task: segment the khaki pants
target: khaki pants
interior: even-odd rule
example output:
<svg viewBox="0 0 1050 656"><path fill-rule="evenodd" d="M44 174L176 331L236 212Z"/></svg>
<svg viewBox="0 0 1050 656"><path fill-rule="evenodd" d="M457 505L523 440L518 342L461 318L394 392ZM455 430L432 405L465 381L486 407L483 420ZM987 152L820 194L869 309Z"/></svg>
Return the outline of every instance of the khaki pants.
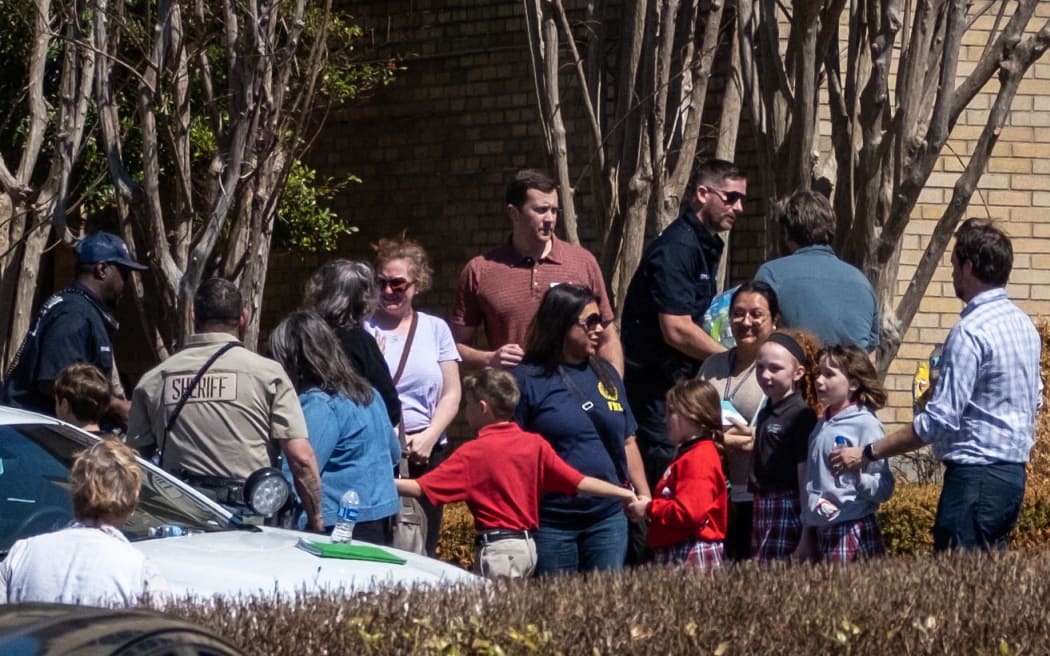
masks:
<svg viewBox="0 0 1050 656"><path fill-rule="evenodd" d="M474 571L478 574L491 579L502 578L525 578L531 576L535 569L537 560L536 547L533 539L529 537L520 539L505 539L479 545L476 549Z"/></svg>

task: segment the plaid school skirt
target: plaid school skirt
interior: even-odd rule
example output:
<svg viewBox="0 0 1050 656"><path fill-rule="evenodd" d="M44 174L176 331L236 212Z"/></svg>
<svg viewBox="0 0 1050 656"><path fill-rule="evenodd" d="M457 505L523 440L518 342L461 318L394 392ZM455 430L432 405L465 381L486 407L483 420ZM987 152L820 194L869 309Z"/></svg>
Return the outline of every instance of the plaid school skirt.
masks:
<svg viewBox="0 0 1050 656"><path fill-rule="evenodd" d="M859 559L885 555L885 546L874 514L861 519L833 524L817 529L818 552L822 561L836 563L851 562Z"/></svg>
<svg viewBox="0 0 1050 656"><path fill-rule="evenodd" d="M751 548L753 559L759 562L767 562L786 559L795 551L801 539L802 527L800 518L801 506L798 493L789 492L764 494L755 492L753 496L753 518L751 540Z"/></svg>
<svg viewBox="0 0 1050 656"><path fill-rule="evenodd" d="M704 570L716 569L722 567L725 559L724 545L723 541L705 541L693 539L671 547L660 547L654 549L654 561L660 564L670 565L675 564L683 564L695 569Z"/></svg>

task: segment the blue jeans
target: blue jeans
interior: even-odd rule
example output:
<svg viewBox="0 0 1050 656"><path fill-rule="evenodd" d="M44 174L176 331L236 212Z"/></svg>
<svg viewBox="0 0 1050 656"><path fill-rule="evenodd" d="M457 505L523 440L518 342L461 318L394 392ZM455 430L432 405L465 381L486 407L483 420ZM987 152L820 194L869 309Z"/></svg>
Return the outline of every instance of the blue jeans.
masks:
<svg viewBox="0 0 1050 656"><path fill-rule="evenodd" d="M549 574L570 573L598 570L620 570L623 565L627 547L627 517L622 513L618 513L579 529L566 529L541 526L535 533L537 556L536 574L540 576Z"/></svg>
<svg viewBox="0 0 1050 656"><path fill-rule="evenodd" d="M1002 550L1007 547L1008 537L1018 518L1026 482L1025 464L1021 463L999 463L987 465L965 465L948 463L945 471L943 485L933 529L934 550L963 549Z"/></svg>

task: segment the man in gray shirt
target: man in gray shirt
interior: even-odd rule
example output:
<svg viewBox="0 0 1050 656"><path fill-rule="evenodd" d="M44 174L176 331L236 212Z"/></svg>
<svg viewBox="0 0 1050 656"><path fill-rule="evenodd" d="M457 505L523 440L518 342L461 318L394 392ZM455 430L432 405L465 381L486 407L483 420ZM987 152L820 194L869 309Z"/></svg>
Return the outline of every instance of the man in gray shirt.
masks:
<svg viewBox="0 0 1050 656"><path fill-rule="evenodd" d="M835 236L836 218L828 198L813 191L798 191L778 202L775 211L789 255L762 264L754 278L768 284L776 291L784 326L808 330L827 345L854 345L870 353L878 346L880 324L877 298L869 281L857 268L839 259L831 248Z"/></svg>

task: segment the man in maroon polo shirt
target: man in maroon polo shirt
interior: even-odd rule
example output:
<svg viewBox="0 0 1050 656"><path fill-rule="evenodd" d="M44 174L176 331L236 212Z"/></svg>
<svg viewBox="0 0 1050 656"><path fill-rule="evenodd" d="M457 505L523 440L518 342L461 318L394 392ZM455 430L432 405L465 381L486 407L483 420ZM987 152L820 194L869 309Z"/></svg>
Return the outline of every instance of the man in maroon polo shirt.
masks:
<svg viewBox="0 0 1050 656"><path fill-rule="evenodd" d="M452 331L464 365L473 368L488 366L511 368L522 360L528 327L547 289L560 283L570 283L590 288L599 300L599 308L605 325L598 355L610 361L619 372L623 372L623 353L603 277L594 256L584 248L559 240L554 231L560 209L557 187L550 177L539 171L526 169L518 172L507 188L506 205L512 225L511 238L507 243L485 254L471 259L462 271L452 321ZM488 347L484 349L475 346L478 331L483 323Z"/></svg>

